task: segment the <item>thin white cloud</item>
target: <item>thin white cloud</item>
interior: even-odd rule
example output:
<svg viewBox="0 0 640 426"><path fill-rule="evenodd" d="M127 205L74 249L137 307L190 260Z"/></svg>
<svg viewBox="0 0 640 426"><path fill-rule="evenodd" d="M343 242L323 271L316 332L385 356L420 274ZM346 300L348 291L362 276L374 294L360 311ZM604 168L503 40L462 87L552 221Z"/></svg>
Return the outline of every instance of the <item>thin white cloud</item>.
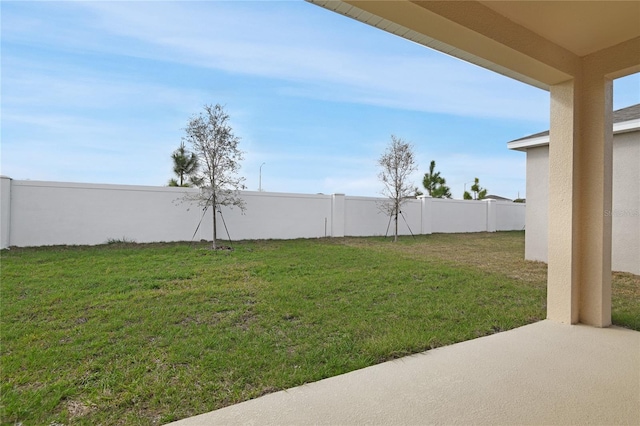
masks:
<svg viewBox="0 0 640 426"><path fill-rule="evenodd" d="M64 32L58 35L61 41L78 48L145 57L184 64L288 81L289 85L284 94L430 112L440 112L467 116L498 117L545 122L548 118L547 96L544 92L418 46L403 45L402 53L387 49L378 49L368 40L354 38L347 33L349 26L342 22L328 30L325 24L331 20L312 5L283 8L276 4L268 7L256 1L233 6L223 2L179 3L109 2L89 2L73 5L85 24L78 34ZM362 32L385 44L399 43L395 37L374 29L360 28ZM124 45L109 43L109 38L128 41ZM311 15L319 17L316 22Z"/></svg>
<svg viewBox="0 0 640 426"><path fill-rule="evenodd" d="M13 61L10 72L3 72L3 84L6 88L3 94L3 103L14 108L24 107L50 110L51 107L113 109L118 107L145 104L158 104L173 105L191 102L201 98L201 93L195 90L150 83L143 80L141 76L118 74L66 64L45 66L32 60L14 59L5 55L4 61Z"/></svg>

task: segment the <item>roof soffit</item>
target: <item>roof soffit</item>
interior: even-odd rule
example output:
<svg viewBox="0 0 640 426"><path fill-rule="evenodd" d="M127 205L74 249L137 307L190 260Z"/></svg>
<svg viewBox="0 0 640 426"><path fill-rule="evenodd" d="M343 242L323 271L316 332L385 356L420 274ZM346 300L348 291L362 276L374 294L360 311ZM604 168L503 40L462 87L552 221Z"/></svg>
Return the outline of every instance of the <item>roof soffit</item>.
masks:
<svg viewBox="0 0 640 426"><path fill-rule="evenodd" d="M636 1L550 1L546 2L538 1L508 1L480 0L481 4L490 8L506 18L522 26L581 57L611 47L640 36L640 2Z"/></svg>
<svg viewBox="0 0 640 426"><path fill-rule="evenodd" d="M576 74L580 66L580 59L578 55L543 37L525 26L511 20L494 10L475 0L457 1L411 0L415 4L465 28L472 31L471 36L477 38L473 43L469 43L472 49L478 49L476 54L484 56L488 54L492 56L491 60L500 63L503 59L499 56L502 52L492 50L498 45L517 52L521 55L549 66L566 75L558 78L552 75L547 77L551 81L542 81L549 85L565 81ZM508 1L503 3L509 4L521 2Z"/></svg>

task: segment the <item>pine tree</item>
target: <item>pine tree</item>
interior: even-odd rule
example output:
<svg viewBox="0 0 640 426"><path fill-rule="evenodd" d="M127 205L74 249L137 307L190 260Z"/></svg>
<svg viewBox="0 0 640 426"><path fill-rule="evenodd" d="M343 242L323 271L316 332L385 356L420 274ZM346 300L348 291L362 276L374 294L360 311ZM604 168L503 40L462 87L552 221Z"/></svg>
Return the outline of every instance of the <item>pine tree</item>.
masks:
<svg viewBox="0 0 640 426"><path fill-rule="evenodd" d="M196 175L199 168L198 158L194 153L187 151L183 142L182 141L180 147L174 151L171 157L173 161L173 171L177 177L170 179L168 185L176 187L185 187L198 186L200 182Z"/></svg>
<svg viewBox="0 0 640 426"><path fill-rule="evenodd" d="M430 164L429 171L428 173L425 173L423 180L423 185L429 195L434 198L451 198L451 194L450 189L446 184L446 180L442 177L441 178L440 172L435 172L435 167L436 163L433 159Z"/></svg>
<svg viewBox="0 0 640 426"><path fill-rule="evenodd" d="M482 188L479 183L479 179L477 177L474 179L474 183L470 188L473 195L467 191L464 192L463 197L466 200L482 200L486 198L487 193L487 189Z"/></svg>

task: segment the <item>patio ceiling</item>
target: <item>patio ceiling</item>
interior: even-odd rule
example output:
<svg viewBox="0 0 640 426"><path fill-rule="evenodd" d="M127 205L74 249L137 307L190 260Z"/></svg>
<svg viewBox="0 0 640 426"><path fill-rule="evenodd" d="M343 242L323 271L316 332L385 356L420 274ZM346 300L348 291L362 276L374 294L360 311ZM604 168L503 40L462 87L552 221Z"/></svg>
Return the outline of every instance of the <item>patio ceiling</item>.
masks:
<svg viewBox="0 0 640 426"><path fill-rule="evenodd" d="M393 1L323 0L307 0L315 4L445 53L546 90L551 86L568 80L579 73L581 61L586 58L601 62L605 68L611 62L611 68L605 72L615 78L640 71L640 2L636 1L423 1L397 0ZM608 61L610 57L617 57L617 61ZM619 57L627 57L626 61L620 62Z"/></svg>
<svg viewBox="0 0 640 426"><path fill-rule="evenodd" d="M584 56L640 36L640 2L634 1L620 1L616 2L608 1L550 1L546 2L536 1L481 1L480 3L512 21L522 26L579 56Z"/></svg>

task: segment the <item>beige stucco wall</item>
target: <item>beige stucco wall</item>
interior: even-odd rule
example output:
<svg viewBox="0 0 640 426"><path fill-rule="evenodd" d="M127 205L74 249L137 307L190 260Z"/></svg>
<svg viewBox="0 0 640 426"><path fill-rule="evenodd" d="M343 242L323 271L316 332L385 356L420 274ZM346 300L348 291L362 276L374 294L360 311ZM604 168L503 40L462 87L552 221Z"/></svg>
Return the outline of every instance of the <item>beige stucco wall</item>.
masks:
<svg viewBox="0 0 640 426"><path fill-rule="evenodd" d="M613 194L612 209L602 214L612 216L612 270L630 272L640 275L640 184L640 131L615 134L613 146ZM548 211L549 171L549 146L541 146L527 149L527 198L525 258L529 260L548 261Z"/></svg>

